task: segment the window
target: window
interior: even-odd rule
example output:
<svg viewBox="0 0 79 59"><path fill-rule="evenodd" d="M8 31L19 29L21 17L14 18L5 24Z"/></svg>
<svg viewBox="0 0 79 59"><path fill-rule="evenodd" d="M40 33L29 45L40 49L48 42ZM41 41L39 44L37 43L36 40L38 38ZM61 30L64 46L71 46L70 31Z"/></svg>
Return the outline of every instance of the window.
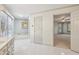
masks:
<svg viewBox="0 0 79 59"><path fill-rule="evenodd" d="M58 25L58 34L69 34L70 32L70 22L59 22Z"/></svg>
<svg viewBox="0 0 79 59"><path fill-rule="evenodd" d="M56 29L55 30L57 34L70 34L70 15L71 14L68 13L64 14L54 15L54 20L55 18L54 23L58 25L55 25L55 29L56 27L58 28Z"/></svg>

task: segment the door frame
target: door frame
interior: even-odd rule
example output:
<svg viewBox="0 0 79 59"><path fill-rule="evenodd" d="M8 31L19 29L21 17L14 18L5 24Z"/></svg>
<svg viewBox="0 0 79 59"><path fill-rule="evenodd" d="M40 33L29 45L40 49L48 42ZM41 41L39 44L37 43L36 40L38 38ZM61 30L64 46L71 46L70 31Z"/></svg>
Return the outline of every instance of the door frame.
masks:
<svg viewBox="0 0 79 59"><path fill-rule="evenodd" d="M54 33L55 29L54 30L55 27L55 22L54 24L55 21L54 16L57 15L66 14L70 14L70 26L71 28L71 13L67 12L69 13L60 13L56 14L58 13L54 14L53 15L53 45L55 48L54 44L55 46L55 31ZM70 48L69 48L71 51L71 31L70 33L70 41L69 39L70 43ZM68 31L68 28L67 29ZM70 29L70 30L71 30L72 29Z"/></svg>

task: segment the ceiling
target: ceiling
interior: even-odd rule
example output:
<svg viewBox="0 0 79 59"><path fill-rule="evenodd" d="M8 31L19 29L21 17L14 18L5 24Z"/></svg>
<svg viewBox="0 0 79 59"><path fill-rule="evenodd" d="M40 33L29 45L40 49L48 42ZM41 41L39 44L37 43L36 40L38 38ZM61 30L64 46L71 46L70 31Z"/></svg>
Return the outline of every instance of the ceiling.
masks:
<svg viewBox="0 0 79 59"><path fill-rule="evenodd" d="M54 19L56 20L53 21L58 22L70 22L70 13L64 13L66 14L54 15Z"/></svg>
<svg viewBox="0 0 79 59"><path fill-rule="evenodd" d="M28 18L29 15L33 13L39 12L52 9L66 7L71 5L68 4L5 4L5 6L15 17L20 19L24 19Z"/></svg>

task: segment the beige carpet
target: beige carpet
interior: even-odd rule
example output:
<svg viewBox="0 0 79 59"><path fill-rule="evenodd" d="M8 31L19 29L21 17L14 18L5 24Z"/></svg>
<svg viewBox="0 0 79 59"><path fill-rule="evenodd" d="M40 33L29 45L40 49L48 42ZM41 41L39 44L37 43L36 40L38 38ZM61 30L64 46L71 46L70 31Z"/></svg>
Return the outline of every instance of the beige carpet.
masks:
<svg viewBox="0 0 79 59"><path fill-rule="evenodd" d="M56 35L54 37L54 46L57 47L63 48L70 49L70 38L68 37L64 37Z"/></svg>

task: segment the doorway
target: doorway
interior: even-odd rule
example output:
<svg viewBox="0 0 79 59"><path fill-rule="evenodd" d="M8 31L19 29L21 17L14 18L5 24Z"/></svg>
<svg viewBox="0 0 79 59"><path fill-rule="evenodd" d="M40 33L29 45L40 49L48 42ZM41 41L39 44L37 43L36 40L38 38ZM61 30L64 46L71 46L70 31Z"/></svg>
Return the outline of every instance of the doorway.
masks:
<svg viewBox="0 0 79 59"><path fill-rule="evenodd" d="M54 46L56 47L63 48L70 49L70 44L71 36L70 32L71 34L70 27L70 23L71 25L70 19L70 15L71 14L68 13L64 14L54 15Z"/></svg>

